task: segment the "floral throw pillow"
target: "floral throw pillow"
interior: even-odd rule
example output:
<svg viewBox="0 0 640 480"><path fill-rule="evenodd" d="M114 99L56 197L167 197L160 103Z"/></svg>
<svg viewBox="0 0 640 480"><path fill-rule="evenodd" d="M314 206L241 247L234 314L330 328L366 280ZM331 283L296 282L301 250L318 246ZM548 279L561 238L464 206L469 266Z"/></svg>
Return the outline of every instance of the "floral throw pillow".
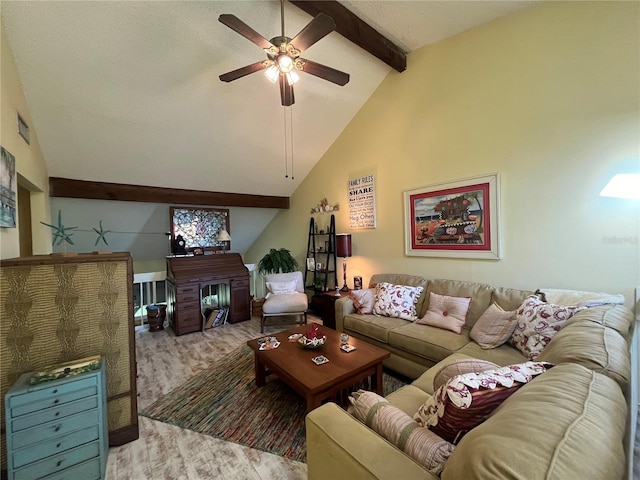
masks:
<svg viewBox="0 0 640 480"><path fill-rule="evenodd" d="M584 307L556 305L543 302L538 296L530 295L517 310L517 323L509 342L531 360L538 356L569 318Z"/></svg>
<svg viewBox="0 0 640 480"><path fill-rule="evenodd" d="M370 314L373 312L373 308L375 297L375 289L371 288L369 289L351 290L350 295L355 309L358 314Z"/></svg>
<svg viewBox="0 0 640 480"><path fill-rule="evenodd" d="M376 284L375 299L373 309L373 314L390 317L395 317L407 320L414 321L417 319L416 307L415 306L423 290L423 286L413 286L395 285L390 283L383 282Z"/></svg>
<svg viewBox="0 0 640 480"><path fill-rule="evenodd" d="M465 323L466 317L471 301L471 297L457 297L437 294L430 291L429 308L424 316L415 323L428 325L452 331L458 334L460 334Z"/></svg>
<svg viewBox="0 0 640 480"><path fill-rule="evenodd" d="M417 423L428 428L444 439L454 444L458 443L467 432L484 421L499 405L519 388L552 367L552 364L541 362L527 362L520 364L488 370L480 373L471 373L455 376L437 389L433 396L428 399L418 410L414 417Z"/></svg>
<svg viewBox="0 0 640 480"><path fill-rule="evenodd" d="M428 469L432 474L440 475L446 461L455 448L452 444L444 440L428 429L420 426L408 415L398 408L393 406L384 398L371 391L360 390L354 393L348 398L351 404L348 409L349 413Z"/></svg>

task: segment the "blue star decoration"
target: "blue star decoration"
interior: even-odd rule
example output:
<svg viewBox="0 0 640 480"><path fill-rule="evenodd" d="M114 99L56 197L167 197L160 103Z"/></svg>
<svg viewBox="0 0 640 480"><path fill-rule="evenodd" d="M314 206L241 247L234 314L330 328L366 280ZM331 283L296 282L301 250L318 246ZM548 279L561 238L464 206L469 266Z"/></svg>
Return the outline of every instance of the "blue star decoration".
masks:
<svg viewBox="0 0 640 480"><path fill-rule="evenodd" d="M93 229L98 235L97 239L94 245L97 246L101 239L103 241L105 245L109 245L106 239L106 234L112 232L109 230L104 230L102 225L102 221L100 219L99 224L100 229L93 228Z"/></svg>
<svg viewBox="0 0 640 480"><path fill-rule="evenodd" d="M39 222L53 229L53 239L52 246L60 245L63 241L73 245L74 244L70 237L74 234L68 231L76 229L79 227L66 227L62 224L61 211L60 209L58 212L58 224L54 225L48 224L44 222Z"/></svg>

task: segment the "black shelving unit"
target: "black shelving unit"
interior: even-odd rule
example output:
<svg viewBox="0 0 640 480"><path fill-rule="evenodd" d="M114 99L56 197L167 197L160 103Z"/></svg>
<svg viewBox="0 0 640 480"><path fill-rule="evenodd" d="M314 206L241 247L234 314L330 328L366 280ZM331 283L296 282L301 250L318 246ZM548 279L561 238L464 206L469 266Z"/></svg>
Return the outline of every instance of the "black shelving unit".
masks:
<svg viewBox="0 0 640 480"><path fill-rule="evenodd" d="M336 280L336 258L335 217L331 215L329 224L327 229L316 224L314 217L310 218L308 239L307 254L307 259L313 259L313 265L311 269L308 261L306 262L304 284L307 289L315 291L327 291L333 289L337 285ZM321 268L316 268L318 264L321 264Z"/></svg>

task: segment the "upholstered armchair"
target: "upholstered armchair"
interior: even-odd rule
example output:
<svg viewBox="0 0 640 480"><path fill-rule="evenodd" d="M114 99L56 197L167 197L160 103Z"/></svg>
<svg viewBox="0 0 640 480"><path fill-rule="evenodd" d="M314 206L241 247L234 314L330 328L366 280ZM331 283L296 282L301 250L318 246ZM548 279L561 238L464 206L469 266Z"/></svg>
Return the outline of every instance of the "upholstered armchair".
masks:
<svg viewBox="0 0 640 480"><path fill-rule="evenodd" d="M301 324L307 324L307 319L308 299L305 293L302 272L296 270L296 272L273 274L265 275L265 280L267 292L263 306L263 313L261 317L261 333L263 333L265 324L270 325ZM276 317L279 319L278 323L266 322L269 317Z"/></svg>

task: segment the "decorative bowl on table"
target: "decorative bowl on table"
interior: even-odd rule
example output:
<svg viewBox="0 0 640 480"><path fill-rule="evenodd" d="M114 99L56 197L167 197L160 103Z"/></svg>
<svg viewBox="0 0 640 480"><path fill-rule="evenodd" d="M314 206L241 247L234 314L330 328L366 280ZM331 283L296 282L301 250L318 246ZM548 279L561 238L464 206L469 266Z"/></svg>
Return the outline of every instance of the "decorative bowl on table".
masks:
<svg viewBox="0 0 640 480"><path fill-rule="evenodd" d="M298 339L298 342L306 348L317 348L325 344L326 340L326 336L312 338L308 338L304 335Z"/></svg>

